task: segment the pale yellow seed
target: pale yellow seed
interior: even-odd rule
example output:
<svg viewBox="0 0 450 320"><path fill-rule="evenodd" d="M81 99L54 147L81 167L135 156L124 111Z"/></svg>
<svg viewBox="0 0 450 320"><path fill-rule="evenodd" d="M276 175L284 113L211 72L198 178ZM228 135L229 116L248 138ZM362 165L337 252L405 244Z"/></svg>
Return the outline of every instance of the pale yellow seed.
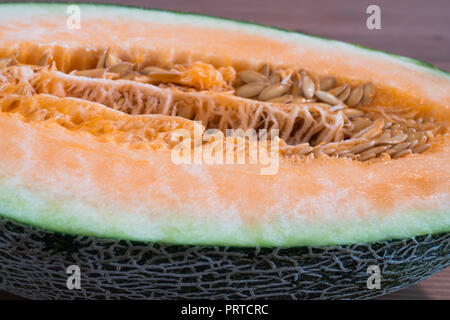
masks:
<svg viewBox="0 0 450 320"><path fill-rule="evenodd" d="M349 97L350 93L350 91L351 91L349 86L347 85L345 88L345 89L336 97L342 101L344 101Z"/></svg>
<svg viewBox="0 0 450 320"><path fill-rule="evenodd" d="M103 53L99 58L98 62L97 63L96 69L104 68L106 66L105 61L106 61L106 57L109 51L109 49L106 49Z"/></svg>
<svg viewBox="0 0 450 320"><path fill-rule="evenodd" d="M141 72L146 72L147 76L152 79L155 80L163 82L170 82L178 80L181 74L181 72L176 70L168 70L160 68L154 67L150 67L154 69L151 69L148 67L143 69Z"/></svg>
<svg viewBox="0 0 450 320"><path fill-rule="evenodd" d="M340 105L335 105L331 107L330 106L329 111L333 112L344 109L344 106Z"/></svg>
<svg viewBox="0 0 450 320"><path fill-rule="evenodd" d="M89 69L77 71L74 72L75 75L79 76L83 76L87 77L96 78L103 77L104 73L105 75L106 69L104 68L99 68L95 69Z"/></svg>
<svg viewBox="0 0 450 320"><path fill-rule="evenodd" d="M391 136L387 137L381 137L378 139L378 143L389 144L398 144L404 141L405 141L408 136L405 134L401 132L392 137Z"/></svg>
<svg viewBox="0 0 450 320"><path fill-rule="evenodd" d="M279 96L283 95L289 91L290 87L290 86L277 83L275 84L269 85L269 86L263 89L259 95L258 100L264 101L272 99Z"/></svg>
<svg viewBox="0 0 450 320"><path fill-rule="evenodd" d="M142 77L139 73L131 71L121 76L120 75L120 79L126 80L141 81L142 83L142 80L138 78L141 77ZM146 76L145 78L147 78ZM144 81L145 83L145 80Z"/></svg>
<svg viewBox="0 0 450 320"><path fill-rule="evenodd" d="M399 152L405 149L410 146L408 145L411 143L407 142L405 142L398 144L391 148L396 152Z"/></svg>
<svg viewBox="0 0 450 320"><path fill-rule="evenodd" d="M121 62L119 58L115 55L109 51L108 52L106 56L105 63L105 67L107 67L108 68Z"/></svg>
<svg viewBox="0 0 450 320"><path fill-rule="evenodd" d="M277 72L273 72L269 78L269 79L270 84L275 84L280 82L281 81L281 77Z"/></svg>
<svg viewBox="0 0 450 320"><path fill-rule="evenodd" d="M346 102L349 107L353 107L357 105L361 100L363 95L363 87L361 86L357 86L352 90Z"/></svg>
<svg viewBox="0 0 450 320"><path fill-rule="evenodd" d="M287 103L287 104L292 102L293 100L293 96L291 95L284 95L282 96L281 96L268 100L269 102L280 103Z"/></svg>
<svg viewBox="0 0 450 320"><path fill-rule="evenodd" d="M375 145L376 141L372 140L368 141L366 141L359 144L352 148L351 147L351 152L355 154L359 153L365 150L370 148Z"/></svg>
<svg viewBox="0 0 450 320"><path fill-rule="evenodd" d="M365 161L375 158L377 154L375 153L370 153L362 155L361 155L359 159L361 161Z"/></svg>
<svg viewBox="0 0 450 320"><path fill-rule="evenodd" d="M348 86L347 84L342 84L344 85L341 85L328 91L331 94L335 96L337 96L341 94Z"/></svg>
<svg viewBox="0 0 450 320"><path fill-rule="evenodd" d="M413 150L414 153L420 153L425 151L429 149L432 146L428 143L424 144L418 147Z"/></svg>
<svg viewBox="0 0 450 320"><path fill-rule="evenodd" d="M357 109L347 108L343 110L343 111L346 116L350 118L360 116L361 116L365 113L362 111Z"/></svg>
<svg viewBox="0 0 450 320"><path fill-rule="evenodd" d="M263 64L259 71L262 74L266 77L268 78L270 75L270 68L269 64L265 63L266 64Z"/></svg>
<svg viewBox="0 0 450 320"><path fill-rule="evenodd" d="M315 88L314 82L312 80L308 75L304 74L302 78L302 85L303 93L306 98L310 99L314 96Z"/></svg>
<svg viewBox="0 0 450 320"><path fill-rule="evenodd" d="M47 53L43 55L39 62L39 65L42 66L47 66L49 61L50 56L49 55L48 53Z"/></svg>
<svg viewBox="0 0 450 320"><path fill-rule="evenodd" d="M140 71L141 74L147 75L151 73L160 73L167 72L167 70L159 67L153 66L149 66L142 68Z"/></svg>
<svg viewBox="0 0 450 320"><path fill-rule="evenodd" d="M409 150L404 150L400 152L393 154L392 157L393 159L397 159L405 156L410 155L412 154L411 150L407 149Z"/></svg>
<svg viewBox="0 0 450 320"><path fill-rule="evenodd" d="M262 74L258 72L249 70L247 70L239 72L238 77L243 81L246 83L249 83L261 81L268 81L268 79Z"/></svg>
<svg viewBox="0 0 450 320"><path fill-rule="evenodd" d="M323 91L327 91L333 88L336 84L336 78L332 76L323 76L325 77L321 77L319 81L319 89Z"/></svg>
<svg viewBox="0 0 450 320"><path fill-rule="evenodd" d="M409 148L413 148L417 146L419 141L416 139L412 140L410 140L410 143Z"/></svg>
<svg viewBox="0 0 450 320"><path fill-rule="evenodd" d="M372 83L369 82L369 83L364 84L363 89L363 96L361 102L362 104L367 105L371 103L375 94L375 91Z"/></svg>
<svg viewBox="0 0 450 320"><path fill-rule="evenodd" d="M298 97L302 95L301 84L301 80L298 80L298 79L294 81L292 85L291 94L292 95L295 97Z"/></svg>
<svg viewBox="0 0 450 320"><path fill-rule="evenodd" d="M246 84L238 88L235 93L238 96L246 98L257 96L267 85L265 82L254 82L252 83Z"/></svg>
<svg viewBox="0 0 450 320"><path fill-rule="evenodd" d="M294 97L294 100L293 98L292 103L300 103L298 104L305 103L310 103L315 102L315 99L307 99L303 97Z"/></svg>
<svg viewBox="0 0 450 320"><path fill-rule="evenodd" d="M367 127L371 124L371 121L369 119L363 118L358 118L354 120L352 124L353 128L352 132L358 132ZM343 111L346 112L347 110L347 109Z"/></svg>
<svg viewBox="0 0 450 320"><path fill-rule="evenodd" d="M375 155L379 154L389 148L389 146L379 146L377 147L373 147L361 153L361 155L362 157L369 154L374 153Z"/></svg>
<svg viewBox="0 0 450 320"><path fill-rule="evenodd" d="M331 105L344 105L344 103L331 94L325 91L318 90L316 91L315 91L314 95L320 100Z"/></svg>
<svg viewBox="0 0 450 320"><path fill-rule="evenodd" d="M133 64L126 62L123 62L113 65L107 69L107 72L110 72L120 74L118 75L122 77L124 76L131 72L133 67Z"/></svg>

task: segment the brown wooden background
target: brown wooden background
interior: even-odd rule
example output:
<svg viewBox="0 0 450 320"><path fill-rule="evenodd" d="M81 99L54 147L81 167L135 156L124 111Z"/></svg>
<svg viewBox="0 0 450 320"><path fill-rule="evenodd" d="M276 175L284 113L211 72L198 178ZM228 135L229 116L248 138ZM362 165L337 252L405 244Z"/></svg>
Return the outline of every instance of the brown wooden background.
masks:
<svg viewBox="0 0 450 320"><path fill-rule="evenodd" d="M450 0L399 0L395 1L389 0L258 0L150 0L146 1L130 0L121 0L99 1L92 0L89 2L106 2L181 11L200 13L236 19L251 21L260 23L355 43L411 57L429 62L444 70L450 71ZM419 284L382 298L383 299L450 299L450 268L447 269L424 281ZM366 25L366 8L371 4L378 4L381 9L381 30L367 30ZM0 292L0 299L13 299L18 297L9 294Z"/></svg>

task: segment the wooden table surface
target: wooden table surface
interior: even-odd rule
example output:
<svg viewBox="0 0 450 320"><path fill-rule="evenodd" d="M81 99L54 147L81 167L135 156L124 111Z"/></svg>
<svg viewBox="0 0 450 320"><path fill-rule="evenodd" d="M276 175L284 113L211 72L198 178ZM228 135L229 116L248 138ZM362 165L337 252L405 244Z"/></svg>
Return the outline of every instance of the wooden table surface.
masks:
<svg viewBox="0 0 450 320"><path fill-rule="evenodd" d="M153 0L149 1L127 0L94 1L89 2L106 2L158 8L162 9L192 12L250 21L326 37L355 43L398 54L404 55L431 63L442 69L450 71L450 0L399 0L395 1L383 0L342 0L338 1L328 0L203 0ZM416 285L379 299L450 299L450 268L447 269ZM366 26L366 9L371 3L380 6L381 12L381 30L368 30ZM0 299L10 299L19 298L7 293L0 292Z"/></svg>

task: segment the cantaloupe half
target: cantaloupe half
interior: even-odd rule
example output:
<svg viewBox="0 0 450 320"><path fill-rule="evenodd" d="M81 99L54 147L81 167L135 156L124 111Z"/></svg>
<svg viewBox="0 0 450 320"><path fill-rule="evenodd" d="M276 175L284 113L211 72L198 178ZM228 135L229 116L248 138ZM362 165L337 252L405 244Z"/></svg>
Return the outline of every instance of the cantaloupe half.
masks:
<svg viewBox="0 0 450 320"><path fill-rule="evenodd" d="M450 200L450 140L447 129L450 118L450 75L422 62L349 44L253 24L197 15L112 6L81 5L81 29L67 28L67 5L45 4L5 4L0 6L0 58L4 65L0 72L0 211L3 223L2 236L11 250L19 243L5 240L12 234L16 237L32 234L44 235L53 257L69 248L52 248L51 239L61 234L72 235L71 245L94 249L107 245L92 244L99 238L137 241L130 248L143 248L138 243L168 244L187 255L188 245L215 246L222 262L227 260L223 246L259 248L298 248L297 253L285 253L290 272L317 271L328 285L308 291L312 297L342 297L358 291L344 285L355 271L338 264L343 282L336 286L320 269L321 261L328 265L348 258L360 254L360 280L367 276L361 266L380 262L389 270L389 258L379 258L391 248L401 256L404 249L418 250L417 256L434 251L435 265L426 256L423 261L407 259L408 267L398 269L405 278L389 283L390 289L417 281L449 264ZM261 175L262 164L176 164L171 159L177 128L192 132L197 128L193 120L201 120L200 129L275 128L280 130L279 168L274 175ZM279 71L282 85L289 84L289 97L282 101L238 96L237 89L243 85L241 71L259 72L266 66ZM367 102L351 107L351 98L342 96L342 105L328 104L317 95L307 98L308 80L313 81L316 93L325 77L336 79L337 85L346 84L354 97L367 83L371 84L374 94ZM133 78L119 78L109 68L105 77L83 77L83 70L100 69L124 62L132 64ZM264 289L227 289L222 296L210 282L210 297L253 297L265 297ZM279 296L304 297L301 287L284 281ZM362 113L373 120L355 133L357 122L352 114ZM142 70L147 66L166 68L149 80ZM308 136L298 132L306 126L308 118L319 128ZM254 278L263 277L264 269L254 268L255 260L246 264ZM270 249L262 249L263 262L280 256ZM293 89L296 80L304 83L296 101ZM184 296L178 288L168 289L166 297ZM322 246L322 257L313 254L306 246ZM2 262L9 261L10 271L20 269L11 257ZM421 269L415 276L405 275L414 265ZM380 142L385 131L388 140L397 137L400 142ZM83 247L77 235L90 237ZM236 249L236 254L247 255L249 249ZM74 294L59 289L59 297ZM194 289L183 297L196 297ZM215 253L204 253L201 257L213 257ZM366 297L376 294L365 290ZM328 273L337 272L330 265ZM33 296L48 297L34 292Z"/></svg>

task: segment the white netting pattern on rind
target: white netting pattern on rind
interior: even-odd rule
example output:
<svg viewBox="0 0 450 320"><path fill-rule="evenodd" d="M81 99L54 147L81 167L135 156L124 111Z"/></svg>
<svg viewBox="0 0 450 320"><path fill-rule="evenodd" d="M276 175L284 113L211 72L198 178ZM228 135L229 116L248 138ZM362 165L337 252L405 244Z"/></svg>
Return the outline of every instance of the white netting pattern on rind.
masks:
<svg viewBox="0 0 450 320"><path fill-rule="evenodd" d="M401 240L382 241L370 244L318 247L276 248L245 248L165 245L101 239L90 237L64 235L34 228L0 218L0 289L29 298L52 299L186 299L320 299L369 298L388 293L416 283L450 265L450 234L431 235ZM81 290L70 290L66 288L67 275L66 268L73 264L81 267ZM366 285L369 275L366 268L371 265L380 266L382 276L381 290L369 290Z"/></svg>

